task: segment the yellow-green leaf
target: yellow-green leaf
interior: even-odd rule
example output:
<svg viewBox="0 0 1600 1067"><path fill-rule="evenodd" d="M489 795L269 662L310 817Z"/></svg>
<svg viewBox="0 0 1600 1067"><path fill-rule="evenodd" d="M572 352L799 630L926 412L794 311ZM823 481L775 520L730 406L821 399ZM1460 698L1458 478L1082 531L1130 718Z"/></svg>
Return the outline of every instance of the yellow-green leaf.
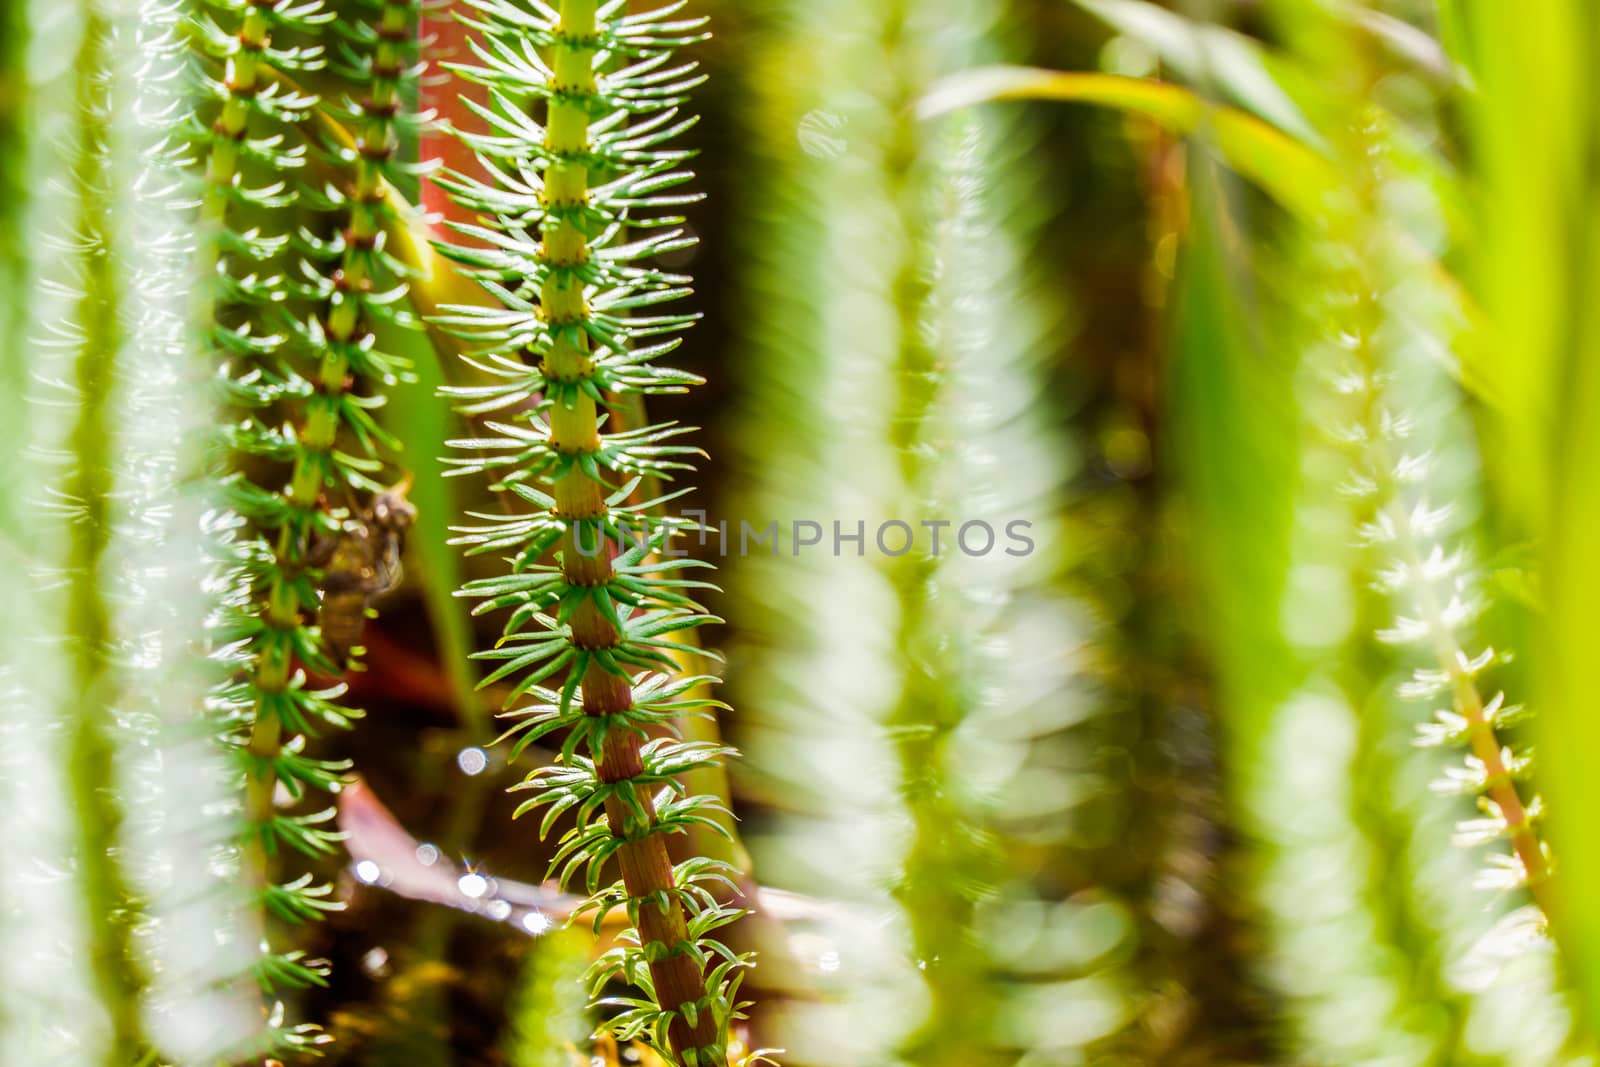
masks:
<svg viewBox="0 0 1600 1067"><path fill-rule="evenodd" d="M1235 170L1258 185L1298 217L1314 219L1322 212L1326 195L1336 187L1336 174L1330 162L1319 153L1269 124L1238 109L1212 104L1188 88L1161 81L1090 72L1065 72L1017 66L990 66L959 72L938 82L921 100L918 113L927 118L989 102L1013 100L1055 100L1109 107L1148 118L1177 134L1197 136L1211 142L1223 159Z"/></svg>

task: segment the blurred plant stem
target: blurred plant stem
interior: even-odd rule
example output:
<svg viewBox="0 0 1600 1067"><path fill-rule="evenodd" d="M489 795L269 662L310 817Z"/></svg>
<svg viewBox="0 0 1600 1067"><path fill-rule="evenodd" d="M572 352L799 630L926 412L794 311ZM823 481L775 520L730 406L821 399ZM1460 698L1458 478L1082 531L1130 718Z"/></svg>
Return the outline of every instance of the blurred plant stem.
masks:
<svg viewBox="0 0 1600 1067"><path fill-rule="evenodd" d="M8 387L16 375L22 358L26 300L25 295L29 259L26 236L26 221L28 204L26 166L28 154L26 106L29 102L28 73L25 62L30 37L26 3L7 3L0 11L0 377ZM5 418L6 431L15 432L21 420ZM9 438L0 437L0 444L11 445ZM15 449L7 447L7 454L15 454Z"/></svg>
<svg viewBox="0 0 1600 1067"><path fill-rule="evenodd" d="M121 335L121 304L111 240L115 194L107 175L114 102L108 83L110 28L92 0L86 0L82 41L75 62L79 125L73 181L79 212L70 246L80 250L79 282L82 291L72 318L79 342L75 369L76 423L71 432L72 467L60 495L72 514L67 562L70 586L66 621L74 659L67 752L73 809L79 828L76 851L81 902L91 931L88 952L100 997L111 1023L109 1065L120 1065L129 1052L142 1046L138 993L129 940L131 896L121 862L122 799L113 787L117 779L117 748L111 704L115 679L111 666L111 633L102 563L111 530L109 502L113 432L108 411Z"/></svg>
<svg viewBox="0 0 1600 1067"><path fill-rule="evenodd" d="M532 945L510 1007L508 1035L504 1043L510 1067L562 1067L580 1061L594 1064L595 1059L579 1052L591 1030L582 981L589 959L588 946L581 932L567 927L550 931Z"/></svg>

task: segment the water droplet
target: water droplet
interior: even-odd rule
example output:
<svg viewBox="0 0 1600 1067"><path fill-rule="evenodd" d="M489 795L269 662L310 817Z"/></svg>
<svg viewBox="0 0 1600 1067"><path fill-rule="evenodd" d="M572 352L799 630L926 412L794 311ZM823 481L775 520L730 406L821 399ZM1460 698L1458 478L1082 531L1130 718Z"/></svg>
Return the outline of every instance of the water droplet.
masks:
<svg viewBox="0 0 1600 1067"><path fill-rule="evenodd" d="M438 862L441 854L436 847L430 844L422 844L417 847L415 854L418 862L425 866L431 866Z"/></svg>
<svg viewBox="0 0 1600 1067"><path fill-rule="evenodd" d="M538 910L532 910L523 915L521 922L524 928L531 934L535 936L541 935L551 927L552 923L546 914Z"/></svg>
<svg viewBox="0 0 1600 1067"><path fill-rule="evenodd" d="M503 921L509 918L513 910L511 904L503 900L497 899L489 902L486 906L485 911L488 917L496 921Z"/></svg>
<svg viewBox="0 0 1600 1067"><path fill-rule="evenodd" d="M481 773L487 768L488 758L483 749L475 747L468 747L459 752L457 758L458 767L468 776L474 776Z"/></svg>
<svg viewBox="0 0 1600 1067"><path fill-rule="evenodd" d="M458 889L466 896L473 899L482 898L488 891L490 882L483 876L476 873L467 873L458 879Z"/></svg>
<svg viewBox="0 0 1600 1067"><path fill-rule="evenodd" d="M367 974L375 977L380 976L386 972L389 958L385 949L381 947L374 947L363 956L362 965Z"/></svg>
<svg viewBox="0 0 1600 1067"><path fill-rule="evenodd" d="M818 965L820 970L826 973L836 972L839 968L841 963L839 953L831 950L821 954L818 961Z"/></svg>
<svg viewBox="0 0 1600 1067"><path fill-rule="evenodd" d="M364 883L369 885L377 883L382 874L381 869L377 863L371 860L361 860L355 865L354 872L357 878Z"/></svg>

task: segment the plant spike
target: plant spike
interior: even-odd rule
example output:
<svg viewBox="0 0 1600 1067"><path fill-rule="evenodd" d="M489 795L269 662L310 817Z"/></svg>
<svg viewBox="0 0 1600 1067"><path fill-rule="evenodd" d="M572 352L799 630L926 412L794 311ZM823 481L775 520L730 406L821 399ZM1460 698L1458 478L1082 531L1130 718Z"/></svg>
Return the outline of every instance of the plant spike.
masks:
<svg viewBox="0 0 1600 1067"><path fill-rule="evenodd" d="M1453 1026L1440 1056L1473 1054L1499 1062L1562 1062L1573 1022L1553 953L1529 950L1552 919L1552 865L1537 826L1542 804L1521 790L1531 767L1528 754L1509 746L1503 732L1523 714L1498 695L1486 700L1481 677L1502 659L1492 650L1468 653L1467 634L1483 603L1468 543L1476 465L1464 455L1467 433L1443 368L1433 365L1420 338L1444 332L1423 300L1399 310L1416 297L1395 294L1433 271L1387 235L1405 231L1382 211L1367 217L1356 241L1335 250L1336 275L1328 283L1334 317L1327 325L1329 400L1343 409L1328 420L1344 444L1345 488L1365 516L1355 533L1364 554L1356 571L1372 585L1378 641L1413 651L1410 677L1393 692L1401 700L1448 703L1415 732L1418 747L1466 749L1465 766L1445 767L1434 791L1474 798L1482 816L1460 822L1452 841L1442 825L1446 813L1407 795L1441 770L1432 760L1406 761L1395 777L1399 815L1412 820L1408 845L1411 906L1438 935L1442 989L1461 993L1468 1038ZM1385 168L1400 148L1391 131L1367 128L1366 166ZM1485 908L1473 882L1504 899L1525 888L1532 901L1512 909ZM1487 868L1449 846L1472 848L1499 839L1511 849L1489 853ZM1386 200L1403 201L1394 191L1402 180L1383 171ZM1451 500L1450 506L1432 506L1428 498Z"/></svg>
<svg viewBox="0 0 1600 1067"><path fill-rule="evenodd" d="M1458 838L1469 845L1504 837L1512 853L1495 861L1480 882L1498 891L1524 886L1547 920L1553 913L1549 858L1536 828L1540 802L1525 802L1516 782L1528 778L1531 757L1508 746L1501 733L1521 719L1523 708L1507 705L1503 691L1485 699L1477 677L1501 660L1492 648L1470 654L1459 632L1481 611L1466 549L1449 541L1455 508L1430 505L1426 494L1436 464L1431 446L1417 441L1417 424L1391 392L1392 372L1375 365L1373 330L1359 327L1354 336L1357 367L1340 380L1339 389L1365 407L1365 423L1352 429L1364 446L1364 463L1349 488L1374 502L1377 513L1361 532L1368 544L1390 553L1389 565L1375 578L1379 589L1394 598L1397 613L1392 625L1377 635L1386 643L1423 647L1427 660L1400 689L1401 696L1418 701L1443 696L1451 703L1419 730L1418 744L1465 748L1465 768L1451 770L1437 785L1441 792L1476 796L1484 819L1460 824Z"/></svg>
<svg viewBox="0 0 1600 1067"><path fill-rule="evenodd" d="M0 639L0 799L7 817L8 861L0 878L0 990L0 1061L90 1067L117 1063L120 1049L139 1045L137 986L130 969L128 903L116 842L124 807L110 777L117 764L116 729L105 700L116 675L108 662L107 604L101 586L108 503L106 433L120 291L107 254L113 210L106 173L115 117L107 105L113 93L103 65L110 47L108 19L96 3L14 4L5 14L0 58L18 91L0 103L0 132L15 196L0 211L0 285L0 378L5 396L0 435L15 459L0 476L0 551L9 621Z"/></svg>
<svg viewBox="0 0 1600 1067"><path fill-rule="evenodd" d="M107 547L112 527L112 395L124 297L112 249L117 214L109 178L116 99L110 91L113 26L93 0L85 4L83 37L74 64L78 80L79 138L73 184L80 208L74 237L83 257L77 268L82 294L59 332L78 341L72 388L78 405L69 445L73 460L61 483L62 503L71 510L66 623L71 645L74 691L66 734L68 780L80 830L76 843L78 880L91 925L88 961L111 1026L108 1064L142 1044L138 987L129 940L131 896L118 844L123 830L123 798L114 787L119 757L117 728L107 702L118 683L111 658L112 622L104 592Z"/></svg>
<svg viewBox="0 0 1600 1067"><path fill-rule="evenodd" d="M1420 352L1447 345L1459 327L1454 295L1429 283L1439 269L1414 231L1438 226L1423 192L1409 213L1392 205L1406 202L1396 191L1419 184L1417 174L1436 164L1419 155L1400 119L1369 103L1338 134L1348 165L1348 182L1327 212L1332 296L1326 347L1333 355L1324 373L1344 413L1335 435L1352 454L1354 469L1343 487L1363 512L1360 537L1372 554L1373 583L1390 601L1394 621L1376 636L1387 644L1421 647L1427 660L1399 690L1406 700L1449 700L1419 732L1418 744L1466 748L1466 768L1450 771L1436 786L1441 792L1476 796L1485 818L1459 826L1458 840L1469 845L1504 837L1511 848L1479 882L1499 890L1525 887L1548 921L1555 903L1549 886L1550 860L1536 826L1541 804L1524 801L1517 782L1530 777L1530 757L1507 746L1501 734L1523 716L1523 708L1507 705L1503 692L1486 698L1477 678L1502 659L1492 649L1470 654L1462 634L1483 609L1468 549L1460 543L1461 507L1429 503L1458 495L1441 480L1440 450L1452 444L1451 406L1432 400L1443 377ZM1446 417L1424 419L1430 405Z"/></svg>
<svg viewBox="0 0 1600 1067"><path fill-rule="evenodd" d="M215 284L202 318L221 360L224 393L244 414L227 432L227 443L242 462L290 472L276 488L236 472L225 483L226 501L241 522L232 544L229 599L215 655L235 672L211 701L225 728L245 734L236 751L245 786L242 857L265 914L287 923L316 919L341 906L309 875L277 881L269 869L281 846L313 859L334 852L341 835L325 827L334 812L280 813L274 798L280 786L294 799L339 789L348 763L314 759L304 749L319 726L345 727L361 713L338 705L343 685L319 690L308 685L307 670L338 676L347 666L312 622L321 604L318 568L355 522L342 507L382 487L370 476L383 470L380 448L392 444L372 416L401 365L372 346L372 320L400 317L391 306L405 294L402 284L381 292L373 283L401 273L383 251L379 232L388 211L381 180L392 163L399 114L397 81L413 72L404 57L414 12L411 2L382 3L376 25L344 23L344 67L361 89L361 102L347 109L364 123L356 152L326 151L354 180L302 193L298 177L307 159L297 126L324 103L294 87L286 75L325 66L323 46L292 42L325 39L336 16L317 0L207 0L228 28L198 16L191 32L209 63L204 89L215 103L213 117L193 131L205 154L201 258ZM267 995L326 982L327 965L292 950L267 953L257 965L257 979ZM329 241L291 229L300 202L343 213L349 225ZM272 1008L270 1044L278 1048L306 1047L327 1040L312 1026L283 1026L281 1006ZM301 283L283 273L291 244L303 253ZM334 264L327 277L316 266Z"/></svg>
<svg viewBox="0 0 1600 1067"><path fill-rule="evenodd" d="M341 175L353 174L346 189L330 182L306 197L315 207L336 212L343 223L328 240L319 240L302 230L298 238L307 258L301 267L308 281L299 290L317 309L309 317L292 321L300 346L314 363L317 392L308 405L307 439L318 445L326 441L327 457L319 462L312 452L303 467L298 459L291 492L314 497L330 484L377 493L383 487L367 475L381 469L378 446L397 451L401 443L378 425L372 413L385 402L382 390L396 386L409 367L404 359L378 350L375 328L381 322L414 329L420 324L401 308L411 268L385 251L386 228L397 212L385 185L419 170L396 159L402 132L414 131L426 117L402 111L401 82L421 73L413 57L419 0L361 0L372 21L342 20L334 24L342 40L335 68L361 94L358 100L334 109L326 100L320 105L357 130L354 144L327 143L321 151ZM347 457L333 447L341 429L361 444L367 458ZM325 640L324 651L342 671L344 650ZM301 479L316 479L315 489L303 490ZM362 384L372 391L364 396L353 389ZM317 263L332 265L326 275Z"/></svg>
<svg viewBox="0 0 1600 1067"><path fill-rule="evenodd" d="M112 242L124 303L113 395L111 536L106 563L117 684L111 711L122 728L117 784L128 800L121 847L140 910L138 934L147 1040L163 1062L213 1064L258 1045L265 1025L251 966L261 953L251 899L238 892L236 875L237 789L227 744L200 728L206 695L224 674L217 660L193 655L219 605L214 569L218 545L218 480L207 473L207 445L218 415L210 358L192 310L197 278L191 147L181 135L194 87L190 49L182 34L185 0L141 0L118 10L113 28L112 97L124 102L110 172L134 176Z"/></svg>
<svg viewBox="0 0 1600 1067"><path fill-rule="evenodd" d="M1087 819L1069 799L1042 806L1035 785L1065 761L1086 759L1083 662L1074 654L1046 650L1075 644L1083 621L1058 572L1062 534L1052 521L1029 522L1040 549L1015 558L935 551L924 545L883 565L901 608L898 644L906 661L897 700L884 720L900 760L899 786L911 828L894 889L928 1001L923 1016L900 1037L896 1055L907 1064L973 1066L1006 1063L1059 1042L1043 999L1029 1001L1043 980L1072 981L1075 995L1106 1008L1073 1037L1073 1053L1091 1056L1123 1023L1122 977L1091 955L1069 960L1020 959L994 942L1039 935L1043 911L1122 916L1122 905L1110 897L1086 906L1035 882L1033 863L1068 865L1071 837ZM1025 122L971 112L946 119L922 150L935 172L925 179L926 250L904 265L931 264L925 293L903 275L889 291L921 300L901 307L896 408L888 429L904 481L901 509L1004 529L1016 517L1056 515L1071 454L1050 423L1055 413L1037 379L1047 303L1027 292L1016 247L1028 226L1010 214L1030 189ZM994 1021L1009 1014L1030 1021L1002 1029ZM953 4L951 23L973 11ZM1018 660L1031 664L1024 678L1013 669ZM1006 397L1040 397L1015 406Z"/></svg>
<svg viewBox="0 0 1600 1067"><path fill-rule="evenodd" d="M1056 397L1041 385L1042 361L1055 356L1054 289L1026 276L1022 251L1037 237L1029 210L1040 152L1025 117L999 110L920 122L914 105L941 74L1006 54L1012 45L986 5L963 0L793 0L764 51L776 59L760 79L759 131L770 132L741 283L745 315L744 423L736 437L747 460L738 508L749 514L911 520L903 551L893 537L863 551L742 553L731 580L768 609L748 621L736 676L761 697L750 706L754 773L781 783L783 828L767 840L790 889L831 901L813 936L820 950L816 997L787 1009L774 1024L796 1061L967 1065L1080 1055L1119 1023L1120 1010L1107 1010L1068 1037L1051 1027L1046 987L1100 1006L1119 1002L1118 979L1080 961L1025 959L994 946L1041 935L1050 916L1078 910L1063 887L1031 876L1082 831L1066 789L1042 806L1040 784L1090 761L1079 699L1078 613L1059 587L1060 530L1047 519L1036 554L969 559L954 543L963 524L1054 516L1076 452L1054 433Z"/></svg>
<svg viewBox="0 0 1600 1067"><path fill-rule="evenodd" d="M257 885L262 909L293 920L314 917L331 906L327 889L306 879L275 883L268 862L282 844L311 856L331 850L337 838L319 825L330 815L290 817L277 812L274 797L278 781L331 783L341 768L314 764L294 742L318 720L341 725L347 720L328 692L311 690L296 662L325 666L305 617L316 605L306 558L312 534L333 535L336 531L316 507L321 481L314 446L330 439L332 427L278 430L262 416L280 402L302 402L314 392L285 356L282 307L290 292L282 275L267 273L287 243L285 210L295 201L292 173L304 163L304 149L290 147L291 122L313 107L314 99L282 90L262 69L304 69L321 65L320 50L272 47L272 37L312 30L328 20L315 1L299 7L215 0L214 8L235 21L232 33L202 21L199 36L203 49L226 69L206 86L220 102L215 119L196 136L208 149L202 205L203 261L215 275L216 291L205 318L220 356L230 397L247 411L229 442L242 457L292 458L294 471L287 492L273 492L235 473L227 483L228 503L247 525L231 545L236 553L218 655L238 671L213 694L214 711L248 736L237 749L246 785L241 850L247 879ZM291 951L268 951L256 964L257 978L266 995L325 982L326 966ZM270 1044L289 1048L320 1040L311 1028L274 1028ZM239 216L250 209L280 233L240 229Z"/></svg>
<svg viewBox="0 0 1600 1067"><path fill-rule="evenodd" d="M686 294L686 280L640 263L691 241L664 212L695 198L666 191L690 178L678 168L689 153L661 146L692 123L677 111L695 83L694 64L671 66L672 49L701 37L702 19L673 20L676 5L630 15L622 0L562 0L558 8L537 1L469 0L475 63L454 68L489 89L489 104L472 107L490 132L461 134L485 166L488 181L454 173L440 181L481 222L453 225L469 242L447 248L505 307L448 306L437 322L474 342L473 363L497 382L455 391L469 414L512 411L491 426L499 437L456 443L490 457L460 461L461 469L500 471L498 488L536 510L460 531L473 553L509 550L510 575L468 583L462 594L482 600L478 610L513 609L501 642L480 658L504 661L484 684L513 676L519 745L562 728L569 731L557 764L534 771L519 787L535 793L517 812L547 807L541 834L570 810L576 822L561 836L552 867L564 882L582 872L596 917L622 905L634 928L596 962L588 978L595 996L614 978L635 986L640 994L599 1000L620 1011L605 1025L622 1041L643 1037L672 1062L690 1067L725 1065L743 957L709 935L744 913L719 903L711 890L734 872L702 856L673 865L665 836L715 822L716 799L685 794L679 776L723 758L725 747L649 735L684 714L703 713L716 702L688 693L702 679L674 677L675 634L711 621L685 593L700 584L678 577L694 560L659 560L677 524L648 518L654 502L632 499L643 476L664 476L690 448L669 443L679 431L670 425L606 434L607 411L620 417L631 394L678 394L699 379L652 363L677 341L638 343L687 328L695 316L632 314ZM621 877L602 888L601 867L614 857ZM542 103L543 124L528 110Z"/></svg>

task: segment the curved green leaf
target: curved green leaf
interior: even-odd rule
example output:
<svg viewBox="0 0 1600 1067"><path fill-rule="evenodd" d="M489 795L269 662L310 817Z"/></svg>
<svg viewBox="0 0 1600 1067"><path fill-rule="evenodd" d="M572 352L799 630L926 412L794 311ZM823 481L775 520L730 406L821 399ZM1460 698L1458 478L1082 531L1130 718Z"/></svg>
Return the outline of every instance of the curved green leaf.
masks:
<svg viewBox="0 0 1600 1067"><path fill-rule="evenodd" d="M1149 118L1179 135L1199 135L1210 141L1231 167L1258 185L1299 218L1314 219L1321 214L1326 196L1336 188L1337 176L1330 162L1312 148L1256 117L1238 109L1214 105L1189 89L1165 82L1092 72L1065 72L1017 66L991 66L967 70L941 80L919 103L919 115L931 117L984 103L1009 100L1056 100L1110 107Z"/></svg>
<svg viewBox="0 0 1600 1067"><path fill-rule="evenodd" d="M1201 85L1213 84L1236 104L1305 143L1323 149L1324 142L1283 85L1283 61L1269 54L1260 42L1226 28L1195 21L1144 0L1077 0L1078 4L1123 34L1149 47L1185 79Z"/></svg>

